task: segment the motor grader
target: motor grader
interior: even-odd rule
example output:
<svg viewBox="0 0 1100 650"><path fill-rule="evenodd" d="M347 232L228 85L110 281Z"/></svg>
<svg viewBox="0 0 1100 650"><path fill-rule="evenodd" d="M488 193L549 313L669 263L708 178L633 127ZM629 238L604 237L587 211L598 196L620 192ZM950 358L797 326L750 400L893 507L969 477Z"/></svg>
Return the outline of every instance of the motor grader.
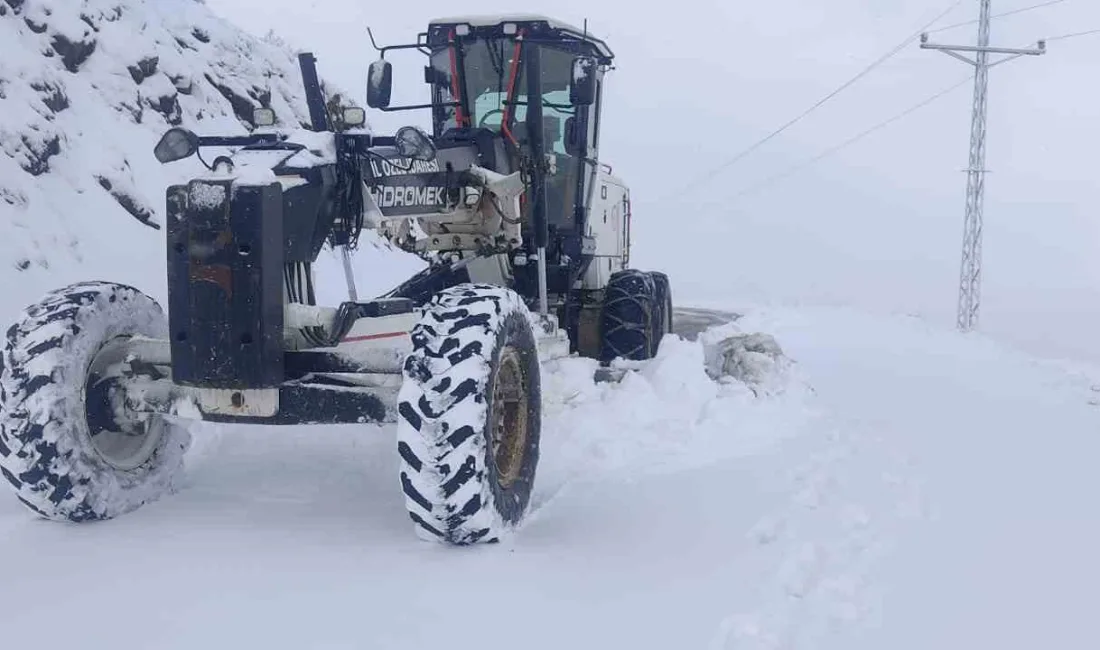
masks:
<svg viewBox="0 0 1100 650"><path fill-rule="evenodd" d="M166 190L167 309L131 285L97 281L58 288L27 309L7 333L0 373L0 469L21 503L42 517L63 521L103 520L126 513L169 492L180 474L193 420L261 424L395 423L398 476L415 529L422 537L459 545L495 541L521 521L529 505L539 460L542 364L574 353L603 361L649 359L672 324L672 302L667 276L630 268L631 204L629 191L600 154L604 78L614 59L609 46L585 31L539 15L435 19L414 43L382 46L368 73L367 105L378 111L430 111L432 130L409 126L384 136L365 128L365 109L326 102L312 54L299 55L312 128L283 127L271 110L258 108L248 136L200 136L182 128L169 129L153 151L162 164L198 155L210 172ZM365 227L427 261L425 269L382 296L359 297L352 271L357 240ZM395 50L420 50L430 100L418 106L391 106L393 67L386 54ZM340 305L317 305L314 263L326 245L344 256L349 298ZM226 151L207 164L203 151Z"/></svg>

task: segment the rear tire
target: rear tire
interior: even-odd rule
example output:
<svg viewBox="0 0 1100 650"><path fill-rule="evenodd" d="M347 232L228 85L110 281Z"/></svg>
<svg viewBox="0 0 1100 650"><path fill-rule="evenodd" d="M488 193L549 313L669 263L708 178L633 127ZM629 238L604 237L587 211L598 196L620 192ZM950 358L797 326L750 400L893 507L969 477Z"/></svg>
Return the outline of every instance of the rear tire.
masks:
<svg viewBox="0 0 1100 650"><path fill-rule="evenodd" d="M423 317L411 332L413 348L403 367L404 382L399 394L397 433L401 483L408 513L420 538L458 545L495 542L521 522L527 510L538 465L541 418L541 388L538 352L530 313L520 297L510 290L492 286L466 284L441 292L425 307Z"/></svg>
<svg viewBox="0 0 1100 650"><path fill-rule="evenodd" d="M25 506L46 519L79 522L108 519L135 509L169 492L182 469L184 453L191 442L186 429L158 417L118 423L119 408L109 397L104 384L91 381L111 364L122 361L117 343L131 336L167 338L167 318L157 303L131 286L87 281L52 292L39 303L24 310L22 320L8 330L0 368L0 472Z"/></svg>
<svg viewBox="0 0 1100 650"><path fill-rule="evenodd" d="M600 360L606 364L617 358L640 361L651 358L660 339L656 327L658 320L654 317L657 303L655 282L651 274L635 270L624 270L612 275L605 290L601 316L601 341Z"/></svg>
<svg viewBox="0 0 1100 650"><path fill-rule="evenodd" d="M655 301L654 317L655 321L654 329L655 335L651 352L651 356L656 356L660 343L666 335L673 333L673 308L670 283L668 276L660 272L652 272L651 275L654 281Z"/></svg>

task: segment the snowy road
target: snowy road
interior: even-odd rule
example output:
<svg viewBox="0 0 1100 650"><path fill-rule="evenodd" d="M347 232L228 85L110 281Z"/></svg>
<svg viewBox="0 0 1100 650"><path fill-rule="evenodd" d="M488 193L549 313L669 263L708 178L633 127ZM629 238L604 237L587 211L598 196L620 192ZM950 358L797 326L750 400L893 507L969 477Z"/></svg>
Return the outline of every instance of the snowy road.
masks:
<svg viewBox="0 0 1100 650"><path fill-rule="evenodd" d="M1100 525L1093 502L1100 480L1091 467L1100 452L1100 410L1094 404L1100 373L1036 361L984 342L928 329L918 322L833 311L748 312L738 326L773 333L798 364L783 393L758 397L741 384L717 386L703 375L699 344L669 338L655 364L617 385L592 383L587 361L561 361L548 377L545 448L532 518L516 538L494 547L452 550L416 541L402 507L390 430L378 426L282 429L202 427L197 431L188 483L180 493L116 521L69 527L32 519L12 500L0 500L0 553L5 559L0 617L6 647L151 648L480 648L519 644L531 649L973 648L1100 647L1100 636L1090 624L1091 586L1099 582Z"/></svg>
<svg viewBox="0 0 1100 650"><path fill-rule="evenodd" d="M740 316L730 311L688 308L674 309L673 329L676 334L688 340L694 340L703 332L709 328L727 323L735 322Z"/></svg>

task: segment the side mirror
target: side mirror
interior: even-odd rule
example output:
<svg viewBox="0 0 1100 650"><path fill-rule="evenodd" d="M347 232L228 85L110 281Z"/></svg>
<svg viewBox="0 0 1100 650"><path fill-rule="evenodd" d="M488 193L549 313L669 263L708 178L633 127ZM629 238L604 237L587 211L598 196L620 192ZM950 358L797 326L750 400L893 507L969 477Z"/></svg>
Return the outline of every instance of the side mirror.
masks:
<svg viewBox="0 0 1100 650"><path fill-rule="evenodd" d="M422 130L413 126L406 126L397 131L395 137L395 146L400 156L414 160L427 162L436 159L436 148L430 137Z"/></svg>
<svg viewBox="0 0 1100 650"><path fill-rule="evenodd" d="M164 134L154 149L154 154L158 161L163 164L187 158L196 153L199 146L199 139L194 133L186 129L177 127L169 130Z"/></svg>
<svg viewBox="0 0 1100 650"><path fill-rule="evenodd" d="M596 60L589 57L577 57L573 61L570 83L570 101L573 106L589 106L595 104L596 94Z"/></svg>
<svg viewBox="0 0 1100 650"><path fill-rule="evenodd" d="M370 108L385 109L390 105L392 90L392 65L387 61L382 59L372 62L369 68L367 94L367 103Z"/></svg>

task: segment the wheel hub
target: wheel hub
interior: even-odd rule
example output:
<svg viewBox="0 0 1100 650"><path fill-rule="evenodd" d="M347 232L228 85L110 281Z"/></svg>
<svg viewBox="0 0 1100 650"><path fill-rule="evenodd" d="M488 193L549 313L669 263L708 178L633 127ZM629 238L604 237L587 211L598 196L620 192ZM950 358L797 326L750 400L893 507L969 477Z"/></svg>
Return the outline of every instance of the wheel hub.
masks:
<svg viewBox="0 0 1100 650"><path fill-rule="evenodd" d="M119 470L132 470L144 464L154 452L162 432L162 424L148 414L137 413L130 402L126 382L134 379L125 375L123 370L128 351L128 337L118 337L105 344L94 357L88 369L84 396L87 431L93 448L106 463Z"/></svg>
<svg viewBox="0 0 1100 650"><path fill-rule="evenodd" d="M528 437L528 403L527 378L524 372L521 356L515 348L508 346L501 351L498 369L495 375L492 393L492 411L494 416L491 424L492 458L497 470L497 481L501 488L509 489L520 476L524 462Z"/></svg>

